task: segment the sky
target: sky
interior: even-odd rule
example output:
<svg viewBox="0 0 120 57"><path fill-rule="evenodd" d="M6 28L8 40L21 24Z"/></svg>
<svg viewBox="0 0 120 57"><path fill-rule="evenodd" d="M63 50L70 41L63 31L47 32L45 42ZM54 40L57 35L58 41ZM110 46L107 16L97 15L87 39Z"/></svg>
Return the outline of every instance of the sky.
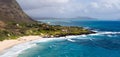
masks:
<svg viewBox="0 0 120 57"><path fill-rule="evenodd" d="M66 18L70 17L68 18L78 17L80 16L96 18L103 19L108 20L106 19L111 20L120 19L120 0L17 0L20 5L22 8L29 16L37 18L44 17L53 17L62 18Z"/></svg>

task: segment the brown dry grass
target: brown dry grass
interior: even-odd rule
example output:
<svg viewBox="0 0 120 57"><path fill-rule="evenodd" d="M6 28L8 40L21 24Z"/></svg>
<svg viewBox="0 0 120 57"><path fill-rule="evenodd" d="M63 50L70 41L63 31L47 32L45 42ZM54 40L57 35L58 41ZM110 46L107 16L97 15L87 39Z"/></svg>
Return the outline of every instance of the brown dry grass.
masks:
<svg viewBox="0 0 120 57"><path fill-rule="evenodd" d="M4 22L0 21L0 29L3 29L6 25Z"/></svg>

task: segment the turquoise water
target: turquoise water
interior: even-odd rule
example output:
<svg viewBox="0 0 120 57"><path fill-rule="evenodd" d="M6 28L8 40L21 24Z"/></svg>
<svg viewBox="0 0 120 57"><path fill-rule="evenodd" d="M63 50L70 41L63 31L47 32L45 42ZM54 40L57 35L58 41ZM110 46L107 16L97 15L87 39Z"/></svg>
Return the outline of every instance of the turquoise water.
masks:
<svg viewBox="0 0 120 57"><path fill-rule="evenodd" d="M83 27L98 31L98 33L94 34L78 36L76 37L70 36L70 38L68 37L65 38L67 39L59 40L61 41L55 40L47 42L37 42L36 45L26 50L25 50L18 55L18 57L120 57L120 21L87 21L81 20L83 21L79 20L62 20L64 21L60 20L42 20L42 21L47 23L48 22L53 25L57 25L70 26L83 26Z"/></svg>

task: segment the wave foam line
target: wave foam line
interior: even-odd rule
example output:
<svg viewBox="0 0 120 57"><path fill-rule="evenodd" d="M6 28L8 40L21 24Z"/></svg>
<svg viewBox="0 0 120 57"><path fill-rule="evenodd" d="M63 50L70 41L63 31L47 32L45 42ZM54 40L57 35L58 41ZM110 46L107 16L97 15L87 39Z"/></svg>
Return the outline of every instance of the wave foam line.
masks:
<svg viewBox="0 0 120 57"><path fill-rule="evenodd" d="M120 34L120 32L97 32L99 33L91 34L89 34L94 36L95 35L105 35L116 34Z"/></svg>
<svg viewBox="0 0 120 57"><path fill-rule="evenodd" d="M74 40L70 40L76 38L81 39L91 39L89 38L85 38L89 35L76 35L78 36L74 35L76 36L73 35L71 36L62 37L56 38L45 38L33 41L32 41L25 43L17 45L7 50L6 51L5 53L1 54L0 53L0 57L17 57L15 56L21 53L21 52L36 45L36 43L43 42L47 42L55 40L63 40L67 39L68 40L74 42ZM94 36L95 35L100 35L109 34L107 35L112 34L120 34L120 32L99 32L95 34L89 34ZM82 38L80 38L80 37L81 37Z"/></svg>
<svg viewBox="0 0 120 57"><path fill-rule="evenodd" d="M55 41L53 40L58 41L69 39L72 39L80 37L86 37L88 35L78 35L76 36L72 35L70 36L63 37L51 38L44 38L37 40L31 41L24 43L14 46L11 48L7 49L4 53L0 54L0 57L17 57L17 55L21 53L23 51L34 46L36 46L36 43L44 42ZM82 39L86 39L84 38L79 38Z"/></svg>
<svg viewBox="0 0 120 57"><path fill-rule="evenodd" d="M58 38L44 38L42 39L31 41L17 45L10 48L6 50L2 53L1 52L0 57L17 57L17 55L21 53L21 52L34 46L36 46L36 43L43 42L48 42L54 40L59 40L57 39L61 40Z"/></svg>

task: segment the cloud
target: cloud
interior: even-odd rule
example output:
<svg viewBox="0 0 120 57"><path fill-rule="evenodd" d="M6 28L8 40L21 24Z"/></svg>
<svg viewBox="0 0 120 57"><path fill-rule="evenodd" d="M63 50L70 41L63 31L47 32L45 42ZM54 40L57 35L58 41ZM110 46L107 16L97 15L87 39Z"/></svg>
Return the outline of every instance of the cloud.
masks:
<svg viewBox="0 0 120 57"><path fill-rule="evenodd" d="M97 2L93 2L92 1L91 6L95 8L99 8L99 6Z"/></svg>
<svg viewBox="0 0 120 57"><path fill-rule="evenodd" d="M118 0L108 0L110 1L106 0L17 0L21 6L24 11L28 14L33 17L70 17L85 16L96 17L101 18L105 18L103 19L108 18L106 19L120 18L119 16L120 14L120 1Z"/></svg>

